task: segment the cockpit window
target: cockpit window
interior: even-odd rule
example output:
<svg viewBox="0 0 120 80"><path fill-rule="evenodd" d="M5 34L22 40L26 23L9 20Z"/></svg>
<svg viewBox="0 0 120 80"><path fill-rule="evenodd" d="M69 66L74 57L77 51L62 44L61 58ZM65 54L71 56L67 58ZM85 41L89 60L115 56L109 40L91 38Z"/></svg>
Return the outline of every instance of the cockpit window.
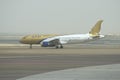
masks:
<svg viewBox="0 0 120 80"><path fill-rule="evenodd" d="M29 35L25 36L24 35L23 39L26 39Z"/></svg>

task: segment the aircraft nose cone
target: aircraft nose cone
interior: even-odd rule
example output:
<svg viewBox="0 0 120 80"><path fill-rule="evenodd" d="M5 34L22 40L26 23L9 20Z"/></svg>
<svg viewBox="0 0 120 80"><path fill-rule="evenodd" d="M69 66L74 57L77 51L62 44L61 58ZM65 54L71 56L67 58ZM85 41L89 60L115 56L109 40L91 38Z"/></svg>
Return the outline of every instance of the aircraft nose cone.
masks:
<svg viewBox="0 0 120 80"><path fill-rule="evenodd" d="M24 42L22 38L21 40L18 41L21 43L23 43Z"/></svg>
<svg viewBox="0 0 120 80"><path fill-rule="evenodd" d="M25 41L24 37L20 39L19 42L21 43L25 43Z"/></svg>

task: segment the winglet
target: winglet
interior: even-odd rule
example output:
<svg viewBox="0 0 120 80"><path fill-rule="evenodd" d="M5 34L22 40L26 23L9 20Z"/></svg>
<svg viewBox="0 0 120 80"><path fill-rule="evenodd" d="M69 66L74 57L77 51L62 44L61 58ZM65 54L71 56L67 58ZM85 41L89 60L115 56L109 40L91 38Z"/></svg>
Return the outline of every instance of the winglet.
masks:
<svg viewBox="0 0 120 80"><path fill-rule="evenodd" d="M94 36L98 36L101 28L101 24L103 21L104 20L99 20L91 30L89 33L90 35Z"/></svg>

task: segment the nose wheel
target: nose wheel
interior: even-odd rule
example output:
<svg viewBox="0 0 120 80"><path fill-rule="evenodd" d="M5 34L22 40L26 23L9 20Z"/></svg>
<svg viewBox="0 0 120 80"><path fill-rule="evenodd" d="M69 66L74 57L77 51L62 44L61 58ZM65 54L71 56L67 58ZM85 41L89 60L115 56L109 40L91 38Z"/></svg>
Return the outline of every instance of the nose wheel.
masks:
<svg viewBox="0 0 120 80"><path fill-rule="evenodd" d="M30 49L32 49L32 44L30 44Z"/></svg>

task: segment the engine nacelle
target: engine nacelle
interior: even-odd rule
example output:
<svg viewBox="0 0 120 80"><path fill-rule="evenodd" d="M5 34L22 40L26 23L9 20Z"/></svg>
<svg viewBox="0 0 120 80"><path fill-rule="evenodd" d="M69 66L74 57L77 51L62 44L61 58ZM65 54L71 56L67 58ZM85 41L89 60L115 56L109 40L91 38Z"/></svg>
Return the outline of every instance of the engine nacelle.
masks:
<svg viewBox="0 0 120 80"><path fill-rule="evenodd" d="M43 47L54 47L56 45L50 42L44 42L40 45Z"/></svg>
<svg viewBox="0 0 120 80"><path fill-rule="evenodd" d="M49 46L49 42L43 42L42 45L42 47L48 47Z"/></svg>

